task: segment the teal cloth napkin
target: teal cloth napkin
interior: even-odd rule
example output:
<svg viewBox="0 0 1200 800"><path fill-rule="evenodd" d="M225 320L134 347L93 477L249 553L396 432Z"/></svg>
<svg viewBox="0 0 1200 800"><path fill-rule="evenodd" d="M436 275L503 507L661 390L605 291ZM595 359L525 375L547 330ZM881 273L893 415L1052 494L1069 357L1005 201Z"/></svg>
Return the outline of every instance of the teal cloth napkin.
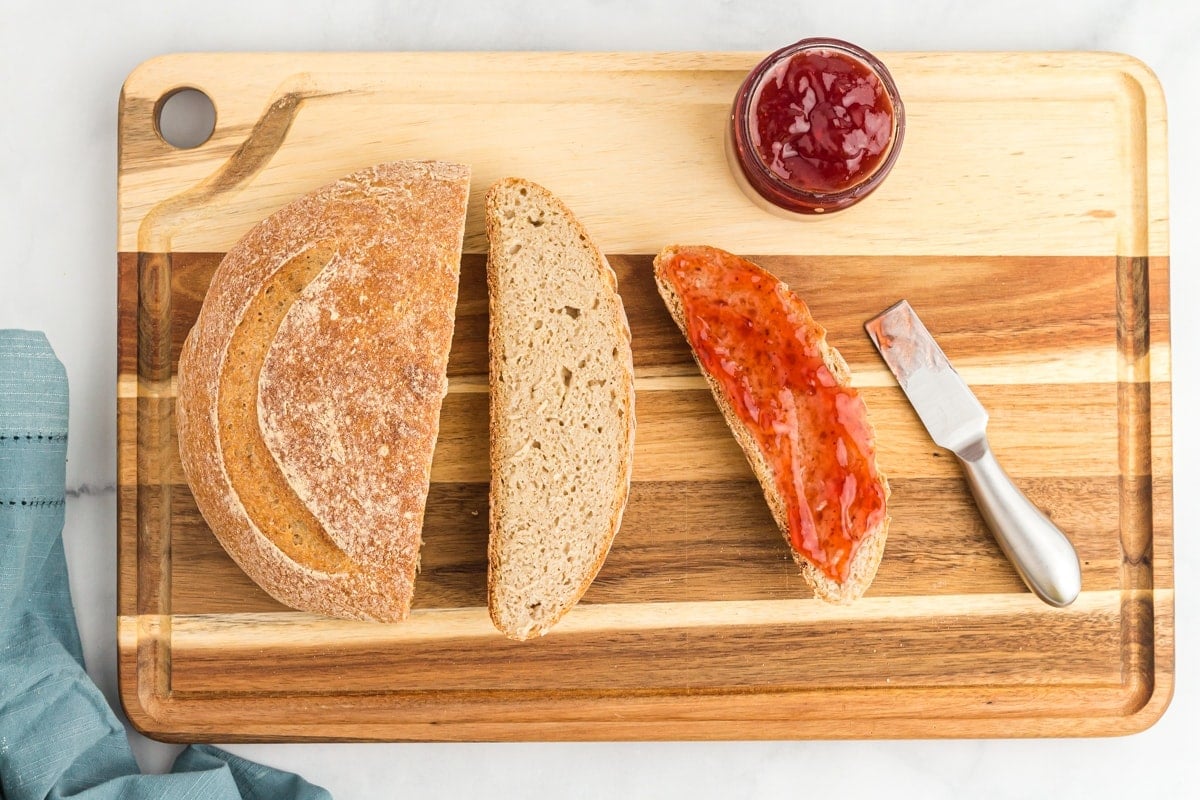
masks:
<svg viewBox="0 0 1200 800"><path fill-rule="evenodd" d="M195 745L183 750L167 775L140 775L122 725L86 673L71 599L61 534L65 507L65 465L68 423L68 386L66 372L42 333L0 329L0 800L147 798L221 800L225 798L327 800L330 793L294 775L267 768L212 747Z"/></svg>

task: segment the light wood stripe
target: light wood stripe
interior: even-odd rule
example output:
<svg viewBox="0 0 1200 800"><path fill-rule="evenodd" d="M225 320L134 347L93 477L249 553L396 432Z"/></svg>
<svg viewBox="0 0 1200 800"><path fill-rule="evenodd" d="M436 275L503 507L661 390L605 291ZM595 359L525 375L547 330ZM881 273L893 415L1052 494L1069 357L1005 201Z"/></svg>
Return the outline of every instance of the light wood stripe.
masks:
<svg viewBox="0 0 1200 800"><path fill-rule="evenodd" d="M1119 434L1115 385L1099 383L1059 390L1020 385L974 386L975 394L990 413L989 436L1006 469L1017 478L1114 476L1120 473L1117 446ZM747 464L706 387L689 391L645 392L639 395L633 477L635 481L742 479L749 476ZM876 430L880 462L891 475L917 478L953 474L954 466L933 443L899 388L866 387L861 390ZM489 479L487 395L479 393L453 393L444 401L438 440L431 471L434 483L480 483ZM122 443L119 481L124 485L185 482L177 460L173 420L162 432L170 437L157 452L141 451L140 462L134 458L134 442ZM149 399L120 399L120 413L136 413L139 407L172 401ZM1156 385L1155 408L1169 401L1163 385ZM1064 392L1070 391L1070 403L1063 402Z"/></svg>
<svg viewBox="0 0 1200 800"><path fill-rule="evenodd" d="M1114 347L1072 350L1059 354L1015 353L1001 359L983 355L951 358L955 368L970 386L1024 384L1034 386L1067 385L1139 379L1138 373L1119 374L1119 355ZM689 375L656 374L653 368L639 370L635 378L636 392L663 392L707 390L707 382L688 364ZM176 397L178 376L172 375L169 381L139 380L135 375L121 374L117 382L117 397L127 399L141 397ZM853 382L856 387L875 387L896 386L895 380L884 365L854 365ZM450 377L448 392L452 394L486 393L488 389L487 377L483 375L456 375ZM1170 345L1158 342L1151 350L1152 382L1170 381Z"/></svg>
<svg viewBox="0 0 1200 800"><path fill-rule="evenodd" d="M978 595L894 597L867 597L845 607L810 599L747 601L680 602L579 605L553 631L556 638L610 631L666 631L696 628L795 626L836 622L971 617L1019 616L1029 623L1041 615L1084 617L1120 613L1121 591L1084 592L1068 609L1052 609L1028 593ZM263 647L311 646L316 640L327 646L372 646L477 637L502 638L490 621L485 607L415 610L407 622L387 624L338 620L297 612L174 615L171 620L171 645L184 648L259 649ZM132 646L141 632L152 635L161 628L157 617L151 616L120 616L119 636L123 645ZM1173 590L1155 591L1155 601L1171 601Z"/></svg>
<svg viewBox="0 0 1200 800"><path fill-rule="evenodd" d="M653 253L667 241L711 241L741 252L788 253L802 247L814 253L860 253L866 229L876 250L893 254L1110 255L1118 242L1150 249L1122 255L1166 254L1165 191L1148 196L1148 235L1131 240L1121 234L1142 205L1126 199L1125 160L1145 151L1135 132L1165 130L1165 104L1153 78L1138 61L1109 54L937 54L884 54L905 99L910 134L892 175L867 203L812 225L774 218L743 197L730 176L721 145L726 114L739 83L761 53L695 54L582 54L571 57L588 79L549 66L564 63L560 54L459 53L450 72L443 57L414 54L343 55L340 63L303 53L288 57L210 54L167 58L131 75L125 89L118 246L134 251L141 220L188 187L198 186L224 168L266 108L296 99L286 145L239 190L206 200L206 214L173 215L169 235L176 250L223 250L284 202L365 164L402 157L438 158L471 162L475 189L466 240L468 252L485 252L480 197L490 182L509 174L526 175L559 190L606 250ZM214 138L185 156L163 160L148 117L158 96L181 81L209 92L222 113ZM663 158L665 114L686 135L670 137L671 158ZM463 137L485 117L488 137ZM1112 125L1114 97L1124 101L1120 125ZM354 146L346 147L347 119L354 119ZM1079 153L1111 154L1081 163ZM677 202L682 191L704 203ZM1011 84L1015 69L1021 72L1020 91Z"/></svg>

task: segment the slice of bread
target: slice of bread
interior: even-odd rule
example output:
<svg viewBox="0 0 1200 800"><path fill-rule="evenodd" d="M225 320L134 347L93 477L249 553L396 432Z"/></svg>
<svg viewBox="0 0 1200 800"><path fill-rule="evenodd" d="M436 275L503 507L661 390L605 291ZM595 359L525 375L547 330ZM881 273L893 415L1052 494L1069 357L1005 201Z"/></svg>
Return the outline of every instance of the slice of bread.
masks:
<svg viewBox="0 0 1200 800"><path fill-rule="evenodd" d="M866 415L866 406L850 385L850 370L840 353L826 342L825 329L813 320L805 304L766 270L733 254L710 247L669 246L655 258L655 281L670 313L688 341L719 408L760 483L773 518L781 530L804 579L819 599L840 604L859 598L871 584L883 555L890 517L886 514L886 501L890 491L886 478L875 466L874 432ZM787 387L798 409L792 414L794 430L775 431L797 445L792 452L803 489L808 518L814 519L814 533L819 545L827 542L834 524L845 526L842 515L821 515L829 496L820 494L830 479L841 489L845 486L844 476L830 476L827 470L845 456L845 448L852 448L867 480L851 483L851 494L875 505L875 510L862 520L849 516L858 527L851 533L859 541L840 580L831 576L797 546L787 502L778 477L750 426L739 416L726 388L706 367L695 347L694 337L701 334L708 340L719 341L721 334L711 326L718 324L693 308L691 313L672 276L687 275L688 287L698 294L716 294L721 273L730 270L745 271L754 285L764 287L761 297L787 316L786 326L765 325L760 321L739 316L739 321L773 351L763 364L782 357L791 340L802 342L823 364L839 396L835 412L822 407L803 386ZM760 398L753 414L762 414L770 398ZM721 366L730 374L739 367L724 361ZM851 424L855 435L845 434L846 444L840 439ZM831 454L831 448L842 448L840 453ZM703 335L692 327L704 327ZM737 358L727 353L721 358Z"/></svg>
<svg viewBox="0 0 1200 800"><path fill-rule="evenodd" d="M297 199L255 226L227 253L215 273L180 357L176 410L181 463L199 509L221 544L247 575L277 600L295 608L337 617L398 621L408 616L419 558L422 525L453 329L469 182L467 166L438 162L395 162L360 171Z"/></svg>
<svg viewBox="0 0 1200 800"><path fill-rule="evenodd" d="M621 521L629 493L635 424L632 355L628 324L611 267L571 211L543 186L511 177L494 184L486 196L485 215L490 246L488 276L490 318L491 474L488 597L492 621L508 637L520 640L543 635L580 600L602 566Z"/></svg>

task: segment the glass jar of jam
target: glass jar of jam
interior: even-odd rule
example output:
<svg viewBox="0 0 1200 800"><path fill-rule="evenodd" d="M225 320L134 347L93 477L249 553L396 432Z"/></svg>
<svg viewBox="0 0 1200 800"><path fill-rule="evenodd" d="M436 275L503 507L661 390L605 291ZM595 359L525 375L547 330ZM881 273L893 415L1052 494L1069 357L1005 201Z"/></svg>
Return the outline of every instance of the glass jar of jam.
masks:
<svg viewBox="0 0 1200 800"><path fill-rule="evenodd" d="M904 108L890 73L878 59L857 46L832 38L809 38L774 52L758 65L743 82L734 101L726 138L726 153L737 182L750 198L768 210L787 216L820 214L847 208L872 192L889 173L899 154L904 134Z"/></svg>

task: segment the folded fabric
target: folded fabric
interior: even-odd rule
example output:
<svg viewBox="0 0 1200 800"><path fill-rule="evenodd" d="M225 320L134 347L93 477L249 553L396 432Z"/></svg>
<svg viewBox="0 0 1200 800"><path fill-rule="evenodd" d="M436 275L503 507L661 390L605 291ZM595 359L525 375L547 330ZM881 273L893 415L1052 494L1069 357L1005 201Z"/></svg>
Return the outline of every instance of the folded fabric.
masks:
<svg viewBox="0 0 1200 800"><path fill-rule="evenodd" d="M140 775L122 725L86 673L70 593L61 533L64 519L68 400L67 374L42 333L0 330L0 800L43 800L47 798L181 798L222 800L232 798L323 800L330 793L294 775L267 768L212 747L194 745L182 751L168 775Z"/></svg>

